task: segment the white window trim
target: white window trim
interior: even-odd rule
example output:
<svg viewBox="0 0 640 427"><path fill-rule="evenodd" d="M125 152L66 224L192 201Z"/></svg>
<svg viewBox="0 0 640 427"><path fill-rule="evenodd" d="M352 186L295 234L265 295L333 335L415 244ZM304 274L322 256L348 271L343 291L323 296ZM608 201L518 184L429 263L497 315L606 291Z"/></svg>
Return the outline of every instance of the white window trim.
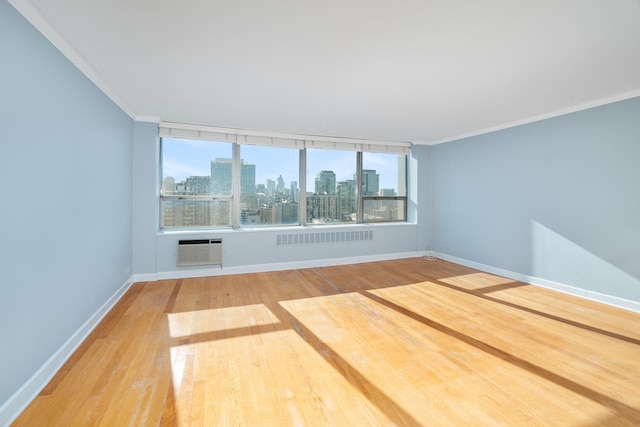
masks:
<svg viewBox="0 0 640 427"><path fill-rule="evenodd" d="M311 148L397 154L409 154L411 146L409 142L380 141L360 139L278 133L258 132L227 128L223 128L167 122L161 122L159 126L160 137L166 137L228 142L236 142L240 144L278 147L283 148Z"/></svg>

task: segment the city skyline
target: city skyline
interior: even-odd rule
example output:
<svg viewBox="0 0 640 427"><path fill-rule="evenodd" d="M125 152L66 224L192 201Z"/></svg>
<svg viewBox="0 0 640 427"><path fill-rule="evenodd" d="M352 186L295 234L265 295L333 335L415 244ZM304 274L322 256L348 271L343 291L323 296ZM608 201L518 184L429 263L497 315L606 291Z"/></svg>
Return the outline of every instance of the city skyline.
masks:
<svg viewBox="0 0 640 427"><path fill-rule="evenodd" d="M170 176L178 183L192 176L211 176L211 162L217 158L232 158L231 144L206 141L171 138L163 138L162 152L163 178ZM244 163L256 165L255 175L257 184L267 184L267 180L277 181L278 177L282 176L286 187L289 187L291 182L299 182L299 150L242 145L240 155ZM322 170L331 169L336 175L336 182L354 179L356 164L356 152L318 149L308 149L307 154L307 192L313 193L315 189L315 176ZM375 153L364 153L364 169L371 169L381 171L397 171L397 161L388 155ZM392 188L398 191L397 174L380 174L379 188ZM211 158L206 159L205 155Z"/></svg>
<svg viewBox="0 0 640 427"><path fill-rule="evenodd" d="M229 227L237 211L240 226L310 223L314 224L353 223L362 218L363 222L405 220L406 203L403 199L383 200L365 199L361 207L360 196L405 196L405 157L393 154L362 153L362 179L359 191L356 183L357 153L353 151L306 149L306 189L299 188L300 150L260 146L239 145L239 162L239 197L233 200L233 145L229 143L195 141L166 138L161 146L162 194L166 196L221 196L215 200L186 198L162 200L163 226L170 227L217 225ZM304 209L299 208L299 191L307 194ZM305 218L299 219L300 212L304 212Z"/></svg>
<svg viewBox="0 0 640 427"><path fill-rule="evenodd" d="M162 189L165 194L179 193L195 195L231 195L230 168L225 170L221 173L214 170L216 164L229 164L228 159L216 159L211 165L212 175L190 176L180 182L171 176L163 177ZM255 178L255 164L241 163L241 194L258 194L262 193L271 195L278 194L289 195L297 202L295 191L299 190L297 181L285 182L281 175L275 180L267 179L265 183L259 183ZM339 187L347 183L355 184L355 178L338 181L333 170L321 170L314 179L314 191L307 191L307 194L334 194L339 191ZM380 188L379 183L379 175L376 170L363 170L363 195L395 196L398 192L393 188ZM215 190L215 188L228 188L228 190ZM229 178L223 176L229 174Z"/></svg>
<svg viewBox="0 0 640 427"><path fill-rule="evenodd" d="M293 180L288 188L280 175L276 181L267 178L266 184L256 183L255 172L255 165L242 162L240 172L240 196L239 201L241 225L284 224L299 224L298 197L297 183ZM305 216L305 223L323 224L330 223L351 223L357 220L358 202L356 179L337 181L335 173L330 170L322 170L315 177L315 192L307 192ZM164 177L161 191L166 195L202 196L206 195L231 196L232 178L231 159L218 158L211 162L211 176L190 176L184 181L176 182L173 177ZM229 224L231 217L229 200L211 205L199 201L182 199L163 202L163 226L188 226L210 224ZM383 201L365 201L365 209L363 213L365 220L396 220L404 217L403 210L396 200L390 203ZM376 170L366 169L362 171L362 196L397 196L395 189L379 189L379 175Z"/></svg>

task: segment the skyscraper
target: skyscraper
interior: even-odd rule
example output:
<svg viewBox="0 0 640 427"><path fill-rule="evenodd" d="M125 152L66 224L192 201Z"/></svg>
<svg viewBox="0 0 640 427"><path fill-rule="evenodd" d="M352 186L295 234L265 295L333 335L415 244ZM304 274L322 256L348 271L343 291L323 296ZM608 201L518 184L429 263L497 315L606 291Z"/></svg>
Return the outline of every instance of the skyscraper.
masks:
<svg viewBox="0 0 640 427"><path fill-rule="evenodd" d="M312 194L307 197L307 221L313 223L321 223L340 222L341 220L338 211L338 196L335 194Z"/></svg>
<svg viewBox="0 0 640 427"><path fill-rule="evenodd" d="M210 187L212 195L232 195L232 160L225 158L217 158L213 161L211 161L211 183Z"/></svg>
<svg viewBox="0 0 640 427"><path fill-rule="evenodd" d="M255 196L256 192L256 168L254 164L250 164L242 162L241 164L240 181L241 197Z"/></svg>
<svg viewBox="0 0 640 427"><path fill-rule="evenodd" d="M275 181L270 179L267 179L266 182L266 190L267 190L266 194L269 196L273 196L275 193Z"/></svg>
<svg viewBox="0 0 640 427"><path fill-rule="evenodd" d="M276 190L278 193L284 194L285 186L284 180L281 174L277 179L277 183Z"/></svg>
<svg viewBox="0 0 640 427"><path fill-rule="evenodd" d="M315 194L335 194L336 190L336 176L334 171L321 170L317 175L315 179Z"/></svg>
<svg viewBox="0 0 640 427"><path fill-rule="evenodd" d="M362 188L364 196L374 196L378 195L379 189L379 174L376 173L376 170L364 169L362 171Z"/></svg>
<svg viewBox="0 0 640 427"><path fill-rule="evenodd" d="M210 186L211 180L209 176L191 176L186 179L186 193L193 195L210 195Z"/></svg>
<svg viewBox="0 0 640 427"><path fill-rule="evenodd" d="M354 180L339 181L337 185L338 209L338 219L343 222L348 222L352 221L353 214L357 213L356 198L356 184Z"/></svg>
<svg viewBox="0 0 640 427"><path fill-rule="evenodd" d="M211 162L211 194L216 195L232 195L232 160L227 158L217 158ZM240 187L241 195L255 195L256 191L255 176L255 165L242 162L240 168Z"/></svg>

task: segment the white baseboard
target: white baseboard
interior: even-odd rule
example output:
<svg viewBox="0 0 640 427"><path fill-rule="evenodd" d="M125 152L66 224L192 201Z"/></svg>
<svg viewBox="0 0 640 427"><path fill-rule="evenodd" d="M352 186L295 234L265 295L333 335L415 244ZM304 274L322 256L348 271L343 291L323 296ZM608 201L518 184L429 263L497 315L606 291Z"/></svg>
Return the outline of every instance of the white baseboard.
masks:
<svg viewBox="0 0 640 427"><path fill-rule="evenodd" d="M132 281L135 283L154 281L158 281L158 275L155 273L147 273L145 274L134 274L132 277Z"/></svg>
<svg viewBox="0 0 640 427"><path fill-rule="evenodd" d="M324 259L265 264L225 267L216 266L211 268L191 269L183 269L171 271L159 272L156 274L146 274L134 275L134 282L159 280L170 279L177 279L226 275L277 271L332 266L380 261L424 256L426 252L404 252L398 253Z"/></svg>
<svg viewBox="0 0 640 427"><path fill-rule="evenodd" d="M132 277L130 278L72 335L40 368L39 368L26 383L11 396L0 408L0 426L9 426L31 402L49 382L79 346L120 299L133 283Z"/></svg>
<svg viewBox="0 0 640 427"><path fill-rule="evenodd" d="M473 268L489 273L501 276L518 281L546 288L598 302L612 306L640 313L640 302L600 293L533 276L526 275L495 267L456 257L444 254L438 254L441 259Z"/></svg>

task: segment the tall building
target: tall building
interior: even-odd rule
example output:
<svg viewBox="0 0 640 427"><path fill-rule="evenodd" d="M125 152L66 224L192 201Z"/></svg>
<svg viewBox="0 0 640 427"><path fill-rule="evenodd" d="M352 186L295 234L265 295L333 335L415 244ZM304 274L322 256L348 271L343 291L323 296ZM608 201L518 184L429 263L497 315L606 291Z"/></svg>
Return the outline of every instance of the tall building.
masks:
<svg viewBox="0 0 640 427"><path fill-rule="evenodd" d="M354 215L357 211L356 198L356 184L354 180L339 181L337 185L338 209L338 217L337 219L343 222L349 222L353 221Z"/></svg>
<svg viewBox="0 0 640 427"><path fill-rule="evenodd" d="M298 203L282 203L282 215L281 222L284 224L298 224Z"/></svg>
<svg viewBox="0 0 640 427"><path fill-rule="evenodd" d="M374 196L378 195L379 189L379 174L376 173L376 170L362 169L362 188L364 196Z"/></svg>
<svg viewBox="0 0 640 427"><path fill-rule="evenodd" d="M270 179L267 179L266 184L266 194L269 196L273 196L275 193L275 181Z"/></svg>
<svg viewBox="0 0 640 427"><path fill-rule="evenodd" d="M232 160L227 158L217 158L213 161L211 161L211 183L210 187L212 195L232 195Z"/></svg>
<svg viewBox="0 0 640 427"><path fill-rule="evenodd" d="M191 176L186 179L186 193L192 195L207 195L211 194L210 189L211 180L209 176Z"/></svg>
<svg viewBox="0 0 640 427"><path fill-rule="evenodd" d="M260 215L258 210L254 210L242 209L240 215L240 223L243 225L256 225L260 224Z"/></svg>
<svg viewBox="0 0 640 427"><path fill-rule="evenodd" d="M230 216L228 204L204 203L191 200L169 200L163 202L163 226L169 228L177 226L179 227L202 226L209 226L213 224L230 224Z"/></svg>
<svg viewBox="0 0 640 427"><path fill-rule="evenodd" d="M299 192L298 185L297 181L292 181L290 184L291 197L292 201L297 203L299 200Z"/></svg>
<svg viewBox="0 0 640 427"><path fill-rule="evenodd" d="M320 195L321 194L335 194L336 190L336 176L334 171L321 170L317 175L315 179L315 193Z"/></svg>
<svg viewBox="0 0 640 427"><path fill-rule="evenodd" d="M276 191L279 193L284 194L285 186L284 180L281 174L277 179Z"/></svg>
<svg viewBox="0 0 640 427"><path fill-rule="evenodd" d="M343 218L339 215L338 202L338 196L335 194L312 194L307 197L307 221L311 223L320 223L341 222Z"/></svg>
<svg viewBox="0 0 640 427"><path fill-rule="evenodd" d="M240 178L240 182L241 202L245 200L245 199L254 198L256 194L256 168L254 164L250 164L242 162L241 165Z"/></svg>
<svg viewBox="0 0 640 427"><path fill-rule="evenodd" d="M232 195L232 160L227 158L217 158L211 162L211 181L210 188L213 195ZM240 189L241 195L252 196L256 194L255 171L255 165L242 162L240 168Z"/></svg>

